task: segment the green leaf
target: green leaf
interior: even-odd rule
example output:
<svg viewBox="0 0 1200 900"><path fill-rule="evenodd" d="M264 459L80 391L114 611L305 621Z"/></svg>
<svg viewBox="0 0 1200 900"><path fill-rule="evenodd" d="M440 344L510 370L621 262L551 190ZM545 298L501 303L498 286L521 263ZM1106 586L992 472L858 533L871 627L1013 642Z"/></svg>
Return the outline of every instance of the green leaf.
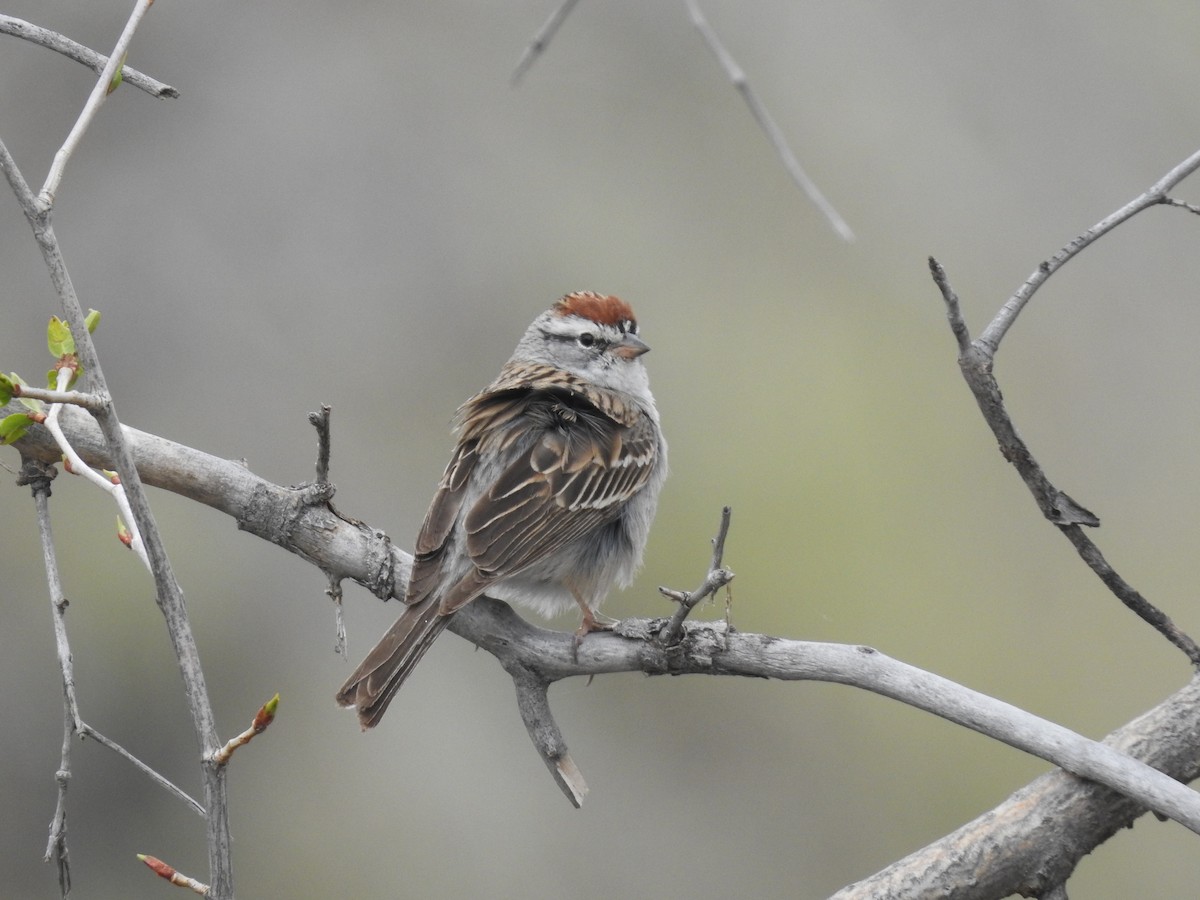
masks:
<svg viewBox="0 0 1200 900"><path fill-rule="evenodd" d="M0 374L0 405L5 405L12 400L14 384L7 376Z"/></svg>
<svg viewBox="0 0 1200 900"><path fill-rule="evenodd" d="M26 413L15 413L0 420L0 443L7 445L19 440L34 422Z"/></svg>
<svg viewBox="0 0 1200 900"><path fill-rule="evenodd" d="M32 411L37 412L41 412L45 409L43 403L35 398L20 397L18 399L21 404ZM27 383L17 373L13 372L7 377L14 385L20 385L25 386Z"/></svg>
<svg viewBox="0 0 1200 900"><path fill-rule="evenodd" d="M98 310L90 309L85 319L85 324L89 333L94 333L99 323L101 317L101 313Z"/></svg>
<svg viewBox="0 0 1200 900"><path fill-rule="evenodd" d="M47 333L48 345L50 353L53 357L58 358L75 352L75 346L74 339L66 322L53 315L49 323Z"/></svg>
<svg viewBox="0 0 1200 900"><path fill-rule="evenodd" d="M108 86L106 92L106 96L112 94L119 86L123 80L123 70L127 55L127 51L122 57L117 69Z"/></svg>

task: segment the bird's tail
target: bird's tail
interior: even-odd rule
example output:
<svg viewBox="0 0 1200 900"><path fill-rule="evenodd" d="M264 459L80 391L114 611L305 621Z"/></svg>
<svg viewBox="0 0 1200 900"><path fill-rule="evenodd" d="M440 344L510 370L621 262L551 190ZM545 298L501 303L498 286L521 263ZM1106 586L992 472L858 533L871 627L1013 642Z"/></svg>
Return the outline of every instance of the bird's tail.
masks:
<svg viewBox="0 0 1200 900"><path fill-rule="evenodd" d="M341 706L356 708L361 726L365 730L375 726L386 710L396 692L449 621L450 616L440 614L438 601L430 598L407 608L339 690L335 698Z"/></svg>

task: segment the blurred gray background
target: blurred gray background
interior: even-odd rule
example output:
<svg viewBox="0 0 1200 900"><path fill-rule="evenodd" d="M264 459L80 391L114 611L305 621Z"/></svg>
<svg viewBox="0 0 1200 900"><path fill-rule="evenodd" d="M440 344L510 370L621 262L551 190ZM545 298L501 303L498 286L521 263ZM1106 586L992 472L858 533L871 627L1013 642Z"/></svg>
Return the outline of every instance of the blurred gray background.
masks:
<svg viewBox="0 0 1200 900"><path fill-rule="evenodd" d="M1099 737L1181 686L1185 660L1117 604L1046 522L998 452L964 385L926 256L945 263L976 332L1043 257L1137 194L1200 145L1200 8L1189 2L707 2L704 8L814 177L860 235L844 245L792 184L678 3L583 2L518 90L509 71L555 3L156 3L136 38L128 63L181 89L180 101L156 101L126 85L110 99L67 171L54 219L79 294L105 315L97 341L125 422L231 458L282 484L310 479L316 444L304 414L326 401L335 409L333 474L340 508L410 543L446 457L453 409L492 377L531 318L562 292L583 287L623 295L640 314L673 461L642 578L605 608L618 616L665 613L655 585L692 586L704 571L721 504L731 504L736 626L796 638L863 643ZM551 700L592 793L581 811L569 808L530 747L500 667L454 636L439 642L378 730L365 736L331 698L350 667L333 653L333 618L320 573L201 507L156 491L153 500L189 602L223 734L234 735L276 690L283 700L273 729L236 757L230 781L240 897L820 897L953 830L1047 769L1046 764L888 700L832 685L624 676L558 684ZM1199 633L1196 478L1200 221L1165 207L1138 218L1051 279L1010 334L996 369L1019 426L1054 480L1104 519L1098 539L1115 567L1188 630ZM83 713L90 723L195 791L194 740L148 577L114 539L114 510L94 490L63 476L54 503ZM60 685L32 508L24 489L1 489L0 893L15 898L55 896L54 871L42 863L61 737ZM150 852L204 878L202 822L108 752L89 742L75 748L68 823L77 897L159 896L163 889L133 856ZM37 186L91 87L91 73L54 53L0 37L0 134ZM1082 863L1072 897L1194 897L1200 866L1195 835L1146 817ZM0 369L42 377L45 319L57 309L44 267L15 201L0 196ZM103 50L114 43L130 3L11 0L3 9ZM350 585L346 611L355 661L397 613ZM1200 201L1199 181L1178 195Z"/></svg>

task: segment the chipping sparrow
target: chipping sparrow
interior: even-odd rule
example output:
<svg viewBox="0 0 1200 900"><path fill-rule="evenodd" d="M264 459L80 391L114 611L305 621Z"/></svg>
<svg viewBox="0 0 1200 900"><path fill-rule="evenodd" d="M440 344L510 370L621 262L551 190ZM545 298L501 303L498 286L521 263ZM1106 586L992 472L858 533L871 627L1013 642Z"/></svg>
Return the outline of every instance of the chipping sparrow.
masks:
<svg viewBox="0 0 1200 900"><path fill-rule="evenodd" d="M404 612L336 694L340 705L356 708L364 730L376 724L398 689L456 610L483 594L525 605L546 616L579 605L583 615L578 637L599 627L593 613L614 583L627 587L639 565L667 469L666 446L641 356L650 348L640 339L631 306L616 297L578 291L564 296L531 324L495 381L459 408L457 444L418 535Z"/></svg>

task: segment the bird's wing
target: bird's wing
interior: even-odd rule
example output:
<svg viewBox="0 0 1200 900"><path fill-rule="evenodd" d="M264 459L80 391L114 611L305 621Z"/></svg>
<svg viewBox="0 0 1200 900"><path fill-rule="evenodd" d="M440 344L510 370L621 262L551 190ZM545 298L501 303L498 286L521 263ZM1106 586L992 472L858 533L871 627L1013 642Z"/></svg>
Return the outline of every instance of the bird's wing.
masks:
<svg viewBox="0 0 1200 900"><path fill-rule="evenodd" d="M552 554L579 537L615 519L627 501L645 485L660 454L656 430L648 415L632 406L631 400L592 388L580 393L557 388L529 393L522 400L522 417L535 423L531 434L527 427L513 428L513 434L523 434L528 445L496 478L484 495L465 514L466 548L478 574L491 583L516 574ZM442 599L443 612L452 611L479 594L455 589Z"/></svg>

